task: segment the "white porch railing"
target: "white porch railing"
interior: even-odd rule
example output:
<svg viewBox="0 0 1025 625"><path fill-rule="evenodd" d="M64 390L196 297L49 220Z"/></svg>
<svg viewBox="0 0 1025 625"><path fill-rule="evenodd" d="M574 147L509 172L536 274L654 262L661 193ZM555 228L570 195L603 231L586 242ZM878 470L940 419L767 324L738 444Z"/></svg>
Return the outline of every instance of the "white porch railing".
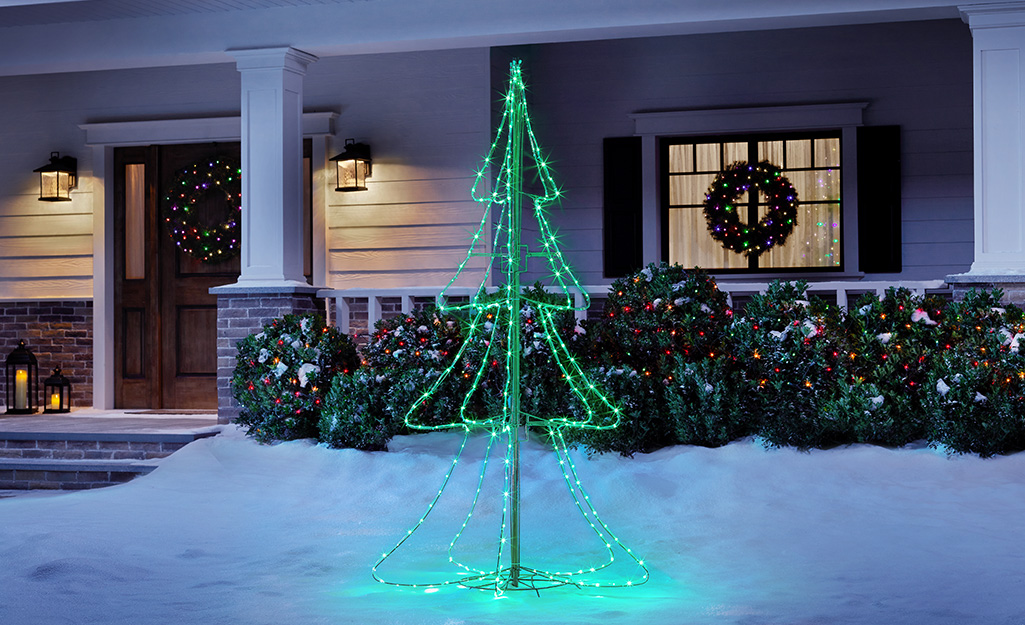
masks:
<svg viewBox="0 0 1025 625"><path fill-rule="evenodd" d="M328 323L333 323L341 331L347 334L369 333L379 319L412 312L419 305L433 303L443 287L431 287L361 288L325 289L318 292L319 296L325 298ZM919 295L923 295L928 291L944 290L946 283L942 280L923 281L808 281L808 293L825 297L833 295L838 306L847 308L850 296L859 297L865 293L874 293L881 298L889 287L904 287ZM733 295L765 293L770 282L739 282L717 281L717 287L729 295L732 306ZM608 295L609 285L583 286L593 300L602 300ZM473 287L450 287L447 292L449 297L472 297L477 289ZM583 304L583 293L574 293L575 303L580 308ZM586 319L588 310L580 310L575 313L578 319Z"/></svg>

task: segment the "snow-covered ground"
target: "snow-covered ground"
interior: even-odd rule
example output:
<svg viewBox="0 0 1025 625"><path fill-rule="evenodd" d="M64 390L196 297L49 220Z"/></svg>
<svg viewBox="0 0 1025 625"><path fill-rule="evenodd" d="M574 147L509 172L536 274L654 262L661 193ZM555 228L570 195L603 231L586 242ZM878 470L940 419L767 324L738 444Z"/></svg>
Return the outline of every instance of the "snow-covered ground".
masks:
<svg viewBox="0 0 1025 625"><path fill-rule="evenodd" d="M651 569L650 582L635 588L583 591L571 587L503 595L449 587L433 593L384 585L372 580L370 566L415 523L435 494L462 438L446 432L396 439L389 454L331 450L302 441L262 447L232 429L219 437L197 441L165 460L154 473L119 487L53 496L0 498L0 624L356 624L569 623L764 624L1021 624L1025 623L1025 454L989 459L950 456L925 448L894 450L862 446L821 451L766 450L750 439L719 449L679 447L633 458L575 456L581 480L606 523ZM594 544L583 531L552 453L532 441L523 450L524 565L583 557ZM474 491L483 441L473 440L440 503L418 536L386 563L396 575L420 575L447 562L445 550ZM495 546L468 534L469 550L494 561ZM498 509L491 497L483 497L479 515Z"/></svg>

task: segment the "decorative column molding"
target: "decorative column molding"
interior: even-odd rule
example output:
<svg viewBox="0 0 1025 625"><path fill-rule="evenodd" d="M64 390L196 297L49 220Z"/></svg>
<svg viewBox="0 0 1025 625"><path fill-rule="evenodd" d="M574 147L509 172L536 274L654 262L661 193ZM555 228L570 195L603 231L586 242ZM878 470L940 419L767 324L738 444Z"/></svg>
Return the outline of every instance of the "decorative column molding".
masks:
<svg viewBox="0 0 1025 625"><path fill-rule="evenodd" d="M1016 2L959 6L963 20L971 27L973 40L974 108L974 261L968 273L949 277L948 282L1000 282L1000 276L1025 276L1025 194L1022 187L1025 174L1025 110L1022 93L1025 82L1025 63L1022 58L1025 47L1025 2Z"/></svg>
<svg viewBox="0 0 1025 625"><path fill-rule="evenodd" d="M238 286L298 286L307 284L303 274L302 243L302 115L303 81L307 66L318 58L290 47L228 51L236 60L241 77L243 205L241 247L242 265Z"/></svg>

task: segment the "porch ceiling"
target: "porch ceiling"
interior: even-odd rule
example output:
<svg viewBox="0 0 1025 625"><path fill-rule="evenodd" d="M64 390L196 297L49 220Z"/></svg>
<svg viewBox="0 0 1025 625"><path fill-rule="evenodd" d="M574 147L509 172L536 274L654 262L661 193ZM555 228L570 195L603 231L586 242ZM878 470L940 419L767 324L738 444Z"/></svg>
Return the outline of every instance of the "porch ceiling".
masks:
<svg viewBox="0 0 1025 625"><path fill-rule="evenodd" d="M0 75L10 75L233 61L224 51L230 49L290 45L320 56L664 35L932 19L957 18L957 4L948 0L790 0L784 3L761 0L567 0L434 0L107 0L0 0ZM984 0L980 4L1002 4L996 0Z"/></svg>
<svg viewBox="0 0 1025 625"><path fill-rule="evenodd" d="M4 27L99 21L115 19L125 19L177 15L243 11L279 7L337 4L348 4L354 1L370 1L365 0L147 0L0 0L0 24Z"/></svg>

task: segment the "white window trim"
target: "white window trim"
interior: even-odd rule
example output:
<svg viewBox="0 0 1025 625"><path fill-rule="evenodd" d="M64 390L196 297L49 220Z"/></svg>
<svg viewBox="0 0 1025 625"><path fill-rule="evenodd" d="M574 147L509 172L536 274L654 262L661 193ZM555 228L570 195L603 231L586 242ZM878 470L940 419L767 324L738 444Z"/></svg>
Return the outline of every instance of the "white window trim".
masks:
<svg viewBox="0 0 1025 625"><path fill-rule="evenodd" d="M631 114L635 127L634 134L642 138L643 221L642 232L643 263L658 262L662 260L658 139L664 137L680 137L725 134L802 131L840 128L841 134L843 172L842 185L843 211L842 221L843 251L843 271L789 273L725 274L718 277L724 280L734 279L749 280L756 274L759 280L819 278L838 279L863 277L863 273L858 271L857 168L856 127L863 125L863 114L868 102L841 103L672 111Z"/></svg>

